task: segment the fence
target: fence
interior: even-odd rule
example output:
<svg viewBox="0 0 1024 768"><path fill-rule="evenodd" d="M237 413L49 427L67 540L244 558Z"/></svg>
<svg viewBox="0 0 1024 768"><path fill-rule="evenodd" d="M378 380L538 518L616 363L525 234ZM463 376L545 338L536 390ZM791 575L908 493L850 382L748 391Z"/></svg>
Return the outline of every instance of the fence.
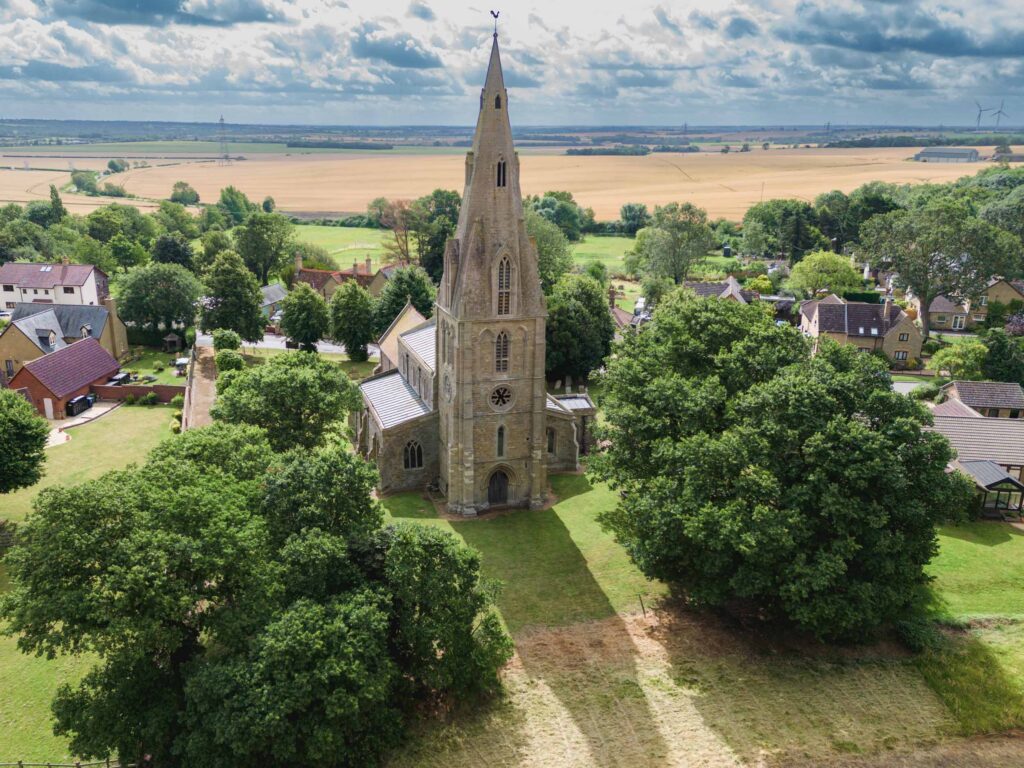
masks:
<svg viewBox="0 0 1024 768"><path fill-rule="evenodd" d="M133 385L93 385L91 389L100 399L113 400L123 400L132 395L137 399L151 392L155 392L161 403L167 403L177 395L186 396L186 387L179 385Z"/></svg>
<svg viewBox="0 0 1024 768"><path fill-rule="evenodd" d="M97 768L101 767L108 768L136 768L135 763L124 764L117 760L110 760L109 758L103 761L66 763L37 763L20 761L12 763L0 763L0 768Z"/></svg>
<svg viewBox="0 0 1024 768"><path fill-rule="evenodd" d="M181 431L188 430L190 423L192 394L194 377L198 359L197 350L197 345L193 345L190 354L190 363L188 368L181 422Z"/></svg>

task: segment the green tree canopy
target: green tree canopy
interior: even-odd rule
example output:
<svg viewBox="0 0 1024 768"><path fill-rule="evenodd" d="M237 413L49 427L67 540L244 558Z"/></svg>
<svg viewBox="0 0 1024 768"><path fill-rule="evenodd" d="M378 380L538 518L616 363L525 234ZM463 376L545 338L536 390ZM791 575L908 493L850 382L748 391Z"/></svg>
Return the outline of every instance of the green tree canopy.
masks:
<svg viewBox="0 0 1024 768"><path fill-rule="evenodd" d="M225 251L218 255L205 279L205 294L201 314L201 330L208 332L218 328L226 328L236 331L245 341L254 342L263 339L265 320L261 309L262 295L254 276L246 267L239 256L232 251Z"/></svg>
<svg viewBox="0 0 1024 768"><path fill-rule="evenodd" d="M628 235L633 236L641 229L648 226L651 218L646 205L641 203L626 203L621 206L620 211L620 220L623 233Z"/></svg>
<svg viewBox="0 0 1024 768"><path fill-rule="evenodd" d="M714 239L705 211L689 203L673 203L656 207L650 226L639 231L630 260L630 269L637 274L649 273L670 278L677 284L682 283L693 269L706 259L709 251L714 247Z"/></svg>
<svg viewBox="0 0 1024 768"><path fill-rule="evenodd" d="M863 282L861 275L853 268L850 258L830 251L817 251L807 255L799 262L792 267L789 283L791 289L808 298L813 298L821 291L826 290L839 295L862 288Z"/></svg>
<svg viewBox="0 0 1024 768"><path fill-rule="evenodd" d="M306 283L299 283L282 301L280 326L283 333L293 342L299 345L302 350L315 351L317 342L330 335L331 328L328 307L323 298Z"/></svg>
<svg viewBox="0 0 1024 768"><path fill-rule="evenodd" d="M270 274L281 267L287 257L294 238L294 227L285 216L275 213L254 213L247 218L244 225L234 229L235 248L248 268L256 275L262 285L268 285Z"/></svg>
<svg viewBox="0 0 1024 768"><path fill-rule="evenodd" d="M75 755L139 763L148 754L151 764L227 768L378 764L425 701L459 700L498 687L497 669L511 656L511 643L501 630L480 577L479 556L446 532L421 526L382 527L383 511L369 493L376 481L374 469L339 445L273 456L264 431L251 426L216 424L187 432L162 443L140 467L111 473L76 488L52 488L42 493L18 544L6 558L13 587L0 611L26 652L83 655L95 664L82 681L59 691L53 705L57 733L70 737Z"/></svg>
<svg viewBox="0 0 1024 768"><path fill-rule="evenodd" d="M0 389L0 494L9 493L20 488L32 486L41 479L45 458L45 450L49 433L49 425L22 395L10 389Z"/></svg>
<svg viewBox="0 0 1024 768"><path fill-rule="evenodd" d="M648 326L623 340L603 379L608 450L592 461L597 477L611 482L621 501L601 518L646 575L672 583L697 604L719 606L739 603L825 638L861 637L879 625L899 617L918 597L927 578L923 568L937 551L935 524L962 515L973 498L971 483L944 470L953 453L943 436L924 430L930 418L919 403L892 391L885 364L850 347L823 341L814 359L795 327L777 327L762 307L687 296L684 290L662 302Z"/></svg>
<svg viewBox="0 0 1024 768"><path fill-rule="evenodd" d="M935 371L948 373L953 379L979 380L983 378L988 355L988 347L980 341L974 340L970 340L959 343L955 343L941 349L932 356L929 366Z"/></svg>
<svg viewBox="0 0 1024 768"><path fill-rule="evenodd" d="M349 411L359 407L361 402L357 388L338 365L309 352L289 352L272 356L267 363L218 377L218 398L211 412L215 420L231 423L249 424L265 428L274 450L283 451L295 447L311 448L321 443L329 430L342 430Z"/></svg>
<svg viewBox="0 0 1024 768"><path fill-rule="evenodd" d="M982 340L987 349L987 353L982 369L983 378L996 381L1015 382L1024 385L1024 345L1018 337L1009 334L1004 330L999 328L987 330Z"/></svg>
<svg viewBox="0 0 1024 768"><path fill-rule="evenodd" d="M110 254L114 261L126 272L133 267L146 263L149 259L149 255L140 243L131 240L119 231L110 240L107 245Z"/></svg>
<svg viewBox="0 0 1024 768"><path fill-rule="evenodd" d="M604 288L591 277L583 275L566 275L556 284L548 303L548 317L546 325L546 370L549 380L566 376L585 378L600 366L611 351L611 342L614 335L614 326Z"/></svg>
<svg viewBox="0 0 1024 768"><path fill-rule="evenodd" d="M410 229L420 264L436 284L440 282L444 266L444 253L447 241L454 235L458 220L461 203L461 196L457 191L451 190L436 189L431 193L412 202L410 209Z"/></svg>
<svg viewBox="0 0 1024 768"><path fill-rule="evenodd" d="M221 190L217 206L225 216L234 225L242 224L251 214L259 210L258 206L254 203L242 192L232 185Z"/></svg>
<svg viewBox="0 0 1024 768"><path fill-rule="evenodd" d="M197 303L203 286L190 271L177 264L150 263L130 270L120 281L119 313L124 320L150 326L155 330L165 327L169 328L175 323L191 325L194 320Z"/></svg>
<svg viewBox="0 0 1024 768"><path fill-rule="evenodd" d="M198 220L188 212L184 205L175 202L161 201L157 211L153 214L154 218L167 233L178 235L187 240L198 238L200 232Z"/></svg>
<svg viewBox="0 0 1024 768"><path fill-rule="evenodd" d="M384 332L402 310L408 301L424 316L428 318L432 316L436 290L429 276L421 267L411 266L395 270L377 298L374 315L374 333L377 337Z"/></svg>
<svg viewBox="0 0 1024 768"><path fill-rule="evenodd" d="M151 251L152 260L157 263L168 264L177 264L189 270L193 270L193 252L190 242L180 235L162 234L154 241Z"/></svg>
<svg viewBox="0 0 1024 768"><path fill-rule="evenodd" d="M818 219L812 206L802 201L787 199L772 199L750 207L744 216L743 225L745 234L750 224L757 222L765 239L764 246L768 252L784 254L792 263L799 261L806 252L827 247L828 241L817 227Z"/></svg>
<svg viewBox="0 0 1024 768"><path fill-rule="evenodd" d="M536 243L538 260L538 269L542 289L546 295L550 293L554 286L572 267L573 259L569 241L558 227L540 214L530 208L525 211L525 224L528 236L532 237Z"/></svg>
<svg viewBox="0 0 1024 768"><path fill-rule="evenodd" d="M329 306L331 338L344 346L351 360L360 362L368 360L368 345L374 341L374 300L370 293L353 279L342 284L333 294Z"/></svg>
<svg viewBox="0 0 1024 768"><path fill-rule="evenodd" d="M179 181L174 184L170 197L170 201L184 205L194 205L200 202L199 194L191 185L184 181Z"/></svg>
<svg viewBox="0 0 1024 768"><path fill-rule="evenodd" d="M966 203L948 198L937 198L916 209L894 211L871 218L863 225L861 238L863 251L874 267L896 271L899 285L910 290L926 309L937 296L945 296L956 303L962 303L980 296L993 275L1018 275L1021 268L1021 242L1019 238L975 217ZM929 335L928 312L921 312L920 317L924 337Z"/></svg>

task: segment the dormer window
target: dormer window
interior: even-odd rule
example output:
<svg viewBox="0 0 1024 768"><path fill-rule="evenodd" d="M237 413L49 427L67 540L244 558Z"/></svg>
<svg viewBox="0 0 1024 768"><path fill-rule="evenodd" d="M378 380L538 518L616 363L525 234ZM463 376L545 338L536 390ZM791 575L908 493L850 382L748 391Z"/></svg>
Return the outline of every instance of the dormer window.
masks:
<svg viewBox="0 0 1024 768"><path fill-rule="evenodd" d="M507 182L507 162L503 160L499 160L497 164L496 182L496 186L500 188L505 187Z"/></svg>
<svg viewBox="0 0 1024 768"><path fill-rule="evenodd" d="M87 324L82 326L80 330L80 334L81 338L85 338L89 336L91 331L91 326Z"/></svg>
<svg viewBox="0 0 1024 768"><path fill-rule="evenodd" d="M501 104L501 97L500 95L496 95L494 105L496 110L500 110L502 105Z"/></svg>
<svg viewBox="0 0 1024 768"><path fill-rule="evenodd" d="M871 327L871 335L873 336L877 336L879 332L878 328L873 327L872 329Z"/></svg>

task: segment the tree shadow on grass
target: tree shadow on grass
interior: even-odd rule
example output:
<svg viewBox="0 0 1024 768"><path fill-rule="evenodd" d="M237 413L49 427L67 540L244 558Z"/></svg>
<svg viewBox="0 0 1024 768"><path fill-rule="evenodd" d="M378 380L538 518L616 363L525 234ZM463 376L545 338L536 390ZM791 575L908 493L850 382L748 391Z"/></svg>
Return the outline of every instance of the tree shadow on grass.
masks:
<svg viewBox="0 0 1024 768"><path fill-rule="evenodd" d="M632 765L655 766L664 764L668 749L659 731L637 673L637 650L627 628L592 575L585 560L559 516L552 510L516 513L488 520L452 522L452 526L482 557L484 575L505 582L497 604L516 641L521 684L529 689L531 739L547 750L542 762L584 765ZM581 476L578 493L590 487Z"/></svg>
<svg viewBox="0 0 1024 768"><path fill-rule="evenodd" d="M858 647L828 647L797 636L751 626L741 626L721 616L667 604L658 611L659 622L650 633L664 648L670 661L670 677L677 686L689 690L706 726L714 731L743 761L768 765L821 765L841 755L879 752L933 741L951 729L948 712L918 673L911 655L894 645L880 644Z"/></svg>
<svg viewBox="0 0 1024 768"><path fill-rule="evenodd" d="M1010 542L1016 537L1024 537L1024 531L1007 522L990 520L992 521L979 521L955 525L951 524L942 526L940 530L941 535L962 540L969 543L987 546L996 546Z"/></svg>

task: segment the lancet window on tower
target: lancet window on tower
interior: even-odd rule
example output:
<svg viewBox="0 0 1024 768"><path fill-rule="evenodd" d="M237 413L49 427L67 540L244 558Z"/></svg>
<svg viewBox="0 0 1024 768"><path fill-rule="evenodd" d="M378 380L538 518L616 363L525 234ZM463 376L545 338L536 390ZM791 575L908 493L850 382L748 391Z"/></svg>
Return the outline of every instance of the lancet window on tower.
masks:
<svg viewBox="0 0 1024 768"><path fill-rule="evenodd" d="M507 183L507 161L503 160L499 160L497 164L496 177L496 186L500 188L505 187Z"/></svg>
<svg viewBox="0 0 1024 768"><path fill-rule="evenodd" d="M500 110L502 105L501 102L501 97L500 95L496 95L494 104L495 108L496 109Z"/></svg>
<svg viewBox="0 0 1024 768"><path fill-rule="evenodd" d="M511 263L508 257L503 257L499 263L498 268L497 313L499 315L507 315L511 313Z"/></svg>
<svg viewBox="0 0 1024 768"><path fill-rule="evenodd" d="M509 348L510 346L508 334L502 330L497 336L495 340L495 371L499 373L507 372L509 365Z"/></svg>
<svg viewBox="0 0 1024 768"><path fill-rule="evenodd" d="M497 436L496 455L499 457L503 457L505 453L505 426L499 426L497 430Z"/></svg>

